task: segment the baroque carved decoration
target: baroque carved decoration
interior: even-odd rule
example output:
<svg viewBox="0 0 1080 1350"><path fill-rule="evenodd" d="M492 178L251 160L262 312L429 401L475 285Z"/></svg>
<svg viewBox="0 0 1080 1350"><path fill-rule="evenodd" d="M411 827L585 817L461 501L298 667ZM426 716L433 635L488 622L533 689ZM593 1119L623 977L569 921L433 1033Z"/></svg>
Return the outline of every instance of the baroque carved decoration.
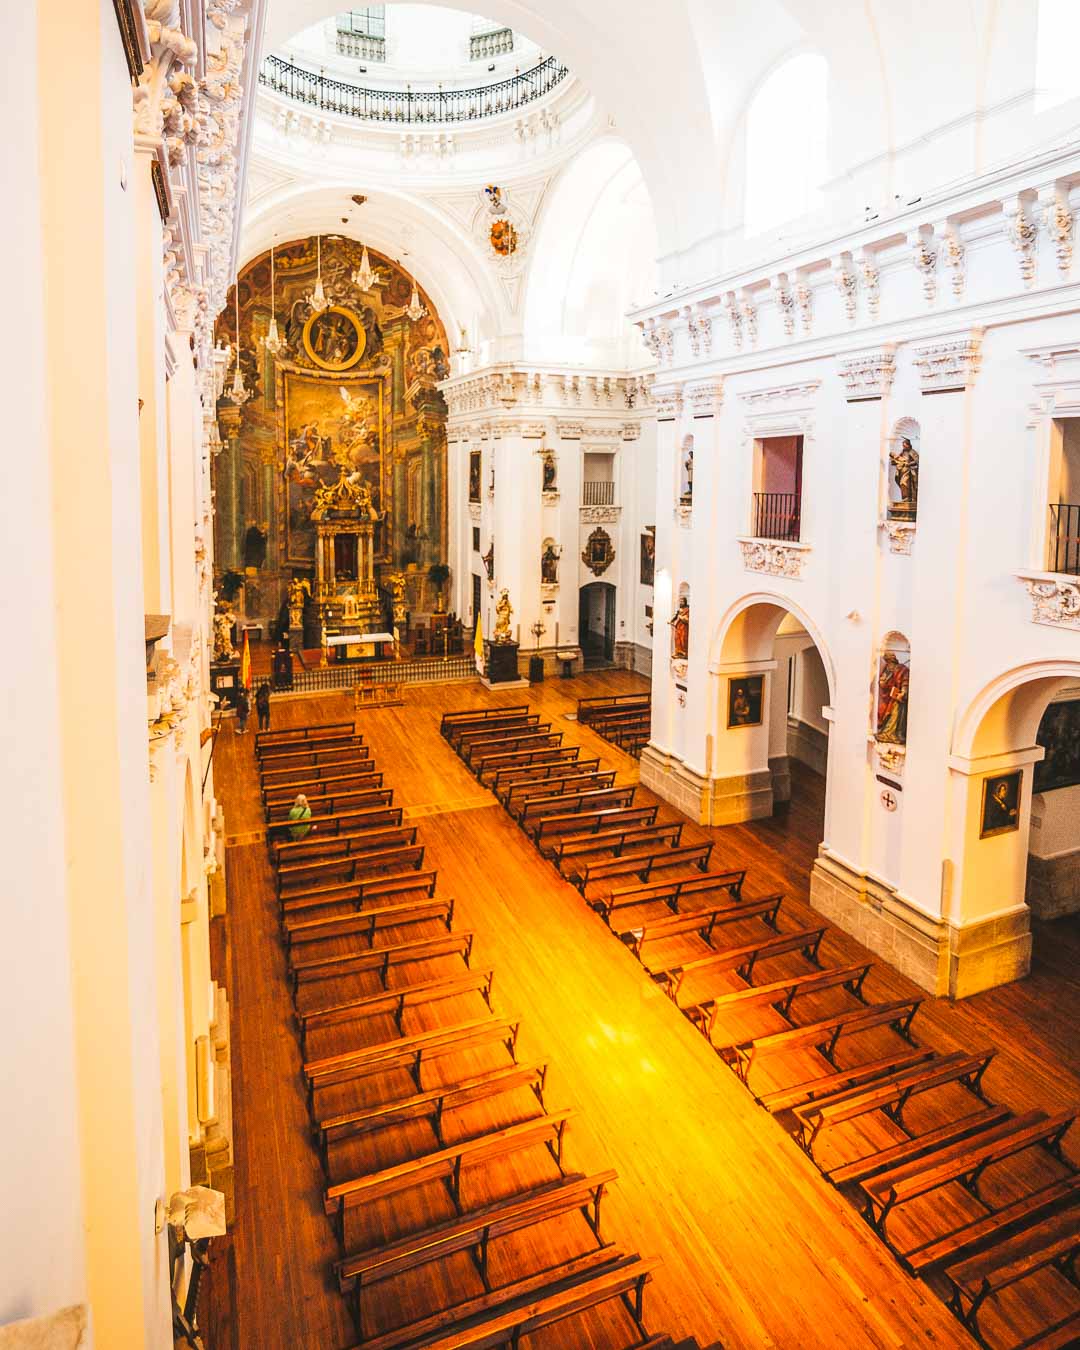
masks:
<svg viewBox="0 0 1080 1350"><path fill-rule="evenodd" d="M809 546L755 539L739 539L744 566L747 570L794 579L799 579Z"/></svg>
<svg viewBox="0 0 1080 1350"><path fill-rule="evenodd" d="M833 260L832 273L834 282L843 302L845 314L849 322L856 318L857 302L858 278L851 264L844 258Z"/></svg>
<svg viewBox="0 0 1080 1350"><path fill-rule="evenodd" d="M893 774L900 774L903 769L906 757L906 747L901 745L875 742L875 749L879 765L884 770Z"/></svg>
<svg viewBox="0 0 1080 1350"><path fill-rule="evenodd" d="M781 318L785 335L790 337L794 334L796 321L795 298L793 291L784 275L773 279L772 285L776 299L777 310Z"/></svg>
<svg viewBox="0 0 1080 1350"><path fill-rule="evenodd" d="M897 554L910 555L912 550L916 527L915 523L895 520L886 520L881 523L887 539L890 552Z"/></svg>
<svg viewBox="0 0 1080 1350"><path fill-rule="evenodd" d="M1056 195L1047 206L1045 214L1045 222L1050 239L1053 243L1059 271L1062 277L1067 279L1071 272L1075 218L1066 201Z"/></svg>
<svg viewBox="0 0 1080 1350"><path fill-rule="evenodd" d="M811 288L804 281L795 285L793 289L794 300L798 310L804 335L809 335L812 327L813 309L813 294Z"/></svg>
<svg viewBox="0 0 1080 1350"><path fill-rule="evenodd" d="M693 511L692 503L680 502L674 507L674 522L680 528L687 529L691 528Z"/></svg>
<svg viewBox="0 0 1080 1350"><path fill-rule="evenodd" d="M758 338L758 314L757 307L751 297L743 300L740 307L740 313L749 342L751 346L756 346Z"/></svg>
<svg viewBox="0 0 1080 1350"><path fill-rule="evenodd" d="M1058 627L1080 629L1080 579L1050 573L1020 572L1018 577L1027 590L1032 602L1032 622Z"/></svg>
<svg viewBox="0 0 1080 1350"><path fill-rule="evenodd" d="M880 349L841 359L839 363L840 375L845 387L845 399L849 402L884 398L889 394L895 374L895 348L890 345Z"/></svg>
<svg viewBox="0 0 1080 1350"><path fill-rule="evenodd" d="M735 350L740 351L743 343L742 314L739 304L733 293L728 293L724 299L724 307L728 318L732 341Z"/></svg>
<svg viewBox="0 0 1080 1350"><path fill-rule="evenodd" d="M718 378L698 384L688 386L685 392L691 416L695 418L711 417L719 414L723 399L723 380Z"/></svg>
<svg viewBox="0 0 1080 1350"><path fill-rule="evenodd" d="M966 249L955 226L948 224L942 233L942 260L951 273L951 287L954 295L958 298L962 297L966 281Z"/></svg>
<svg viewBox="0 0 1080 1350"><path fill-rule="evenodd" d="M744 404L753 407L773 405L777 403L795 401L802 402L814 396L821 385L821 380L813 380L802 383L782 385L758 390L754 390L741 393L739 397Z"/></svg>
<svg viewBox="0 0 1080 1350"><path fill-rule="evenodd" d="M914 362L918 370L923 394L963 389L973 385L979 369L981 358L981 331L976 331L966 337L952 341L925 345L915 349Z"/></svg>
<svg viewBox="0 0 1080 1350"><path fill-rule="evenodd" d="M866 297L869 315L874 319L878 317L880 305L880 271L872 256L864 253L858 260L859 277Z"/></svg>
<svg viewBox="0 0 1080 1350"><path fill-rule="evenodd" d="M913 262L922 279L924 297L928 303L933 303L937 293L937 275L938 253L931 240L920 230L909 236Z"/></svg>
<svg viewBox="0 0 1080 1350"><path fill-rule="evenodd" d="M599 576L605 572L614 560L615 552L611 538L603 528L597 527L589 535L581 555L582 561L594 575Z"/></svg>
<svg viewBox="0 0 1080 1350"><path fill-rule="evenodd" d="M580 518L582 523L618 523L621 513L621 507L614 505L605 505L601 506L580 506Z"/></svg>
<svg viewBox="0 0 1080 1350"><path fill-rule="evenodd" d="M1006 220L1006 232L1018 258L1022 281L1027 288L1034 284L1036 275L1036 251L1039 223L1037 218L1019 198L1013 198L1002 205Z"/></svg>
<svg viewBox="0 0 1080 1350"><path fill-rule="evenodd" d="M656 412L657 421L672 421L677 419L681 416L683 408L683 395L682 386L654 389L653 393Z"/></svg>

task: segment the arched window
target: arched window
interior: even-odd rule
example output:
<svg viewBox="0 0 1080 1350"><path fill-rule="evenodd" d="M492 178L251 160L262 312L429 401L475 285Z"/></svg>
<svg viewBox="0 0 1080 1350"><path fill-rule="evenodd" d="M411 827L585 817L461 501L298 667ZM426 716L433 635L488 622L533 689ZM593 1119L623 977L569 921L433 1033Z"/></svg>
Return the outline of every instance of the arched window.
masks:
<svg viewBox="0 0 1080 1350"><path fill-rule="evenodd" d="M1036 112L1045 111L1067 100L1077 97L1078 91L1076 79L1076 54L1080 41L1080 7L1075 0L1039 0L1037 16L1036 69L1035 73L1036 95Z"/></svg>
<svg viewBox="0 0 1080 1350"><path fill-rule="evenodd" d="M745 228L748 235L757 234L813 211L821 202L820 188L827 171L827 64L822 57L809 53L791 58L769 76L752 100L747 115Z"/></svg>

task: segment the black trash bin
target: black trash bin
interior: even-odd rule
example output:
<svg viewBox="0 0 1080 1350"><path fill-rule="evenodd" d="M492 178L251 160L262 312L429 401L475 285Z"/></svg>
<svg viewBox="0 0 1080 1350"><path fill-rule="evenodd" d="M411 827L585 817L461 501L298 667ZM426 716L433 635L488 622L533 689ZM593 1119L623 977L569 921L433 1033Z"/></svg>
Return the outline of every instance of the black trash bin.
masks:
<svg viewBox="0 0 1080 1350"><path fill-rule="evenodd" d="M530 683L542 682L544 678L544 662L542 657L538 655L532 655L529 661L529 679Z"/></svg>

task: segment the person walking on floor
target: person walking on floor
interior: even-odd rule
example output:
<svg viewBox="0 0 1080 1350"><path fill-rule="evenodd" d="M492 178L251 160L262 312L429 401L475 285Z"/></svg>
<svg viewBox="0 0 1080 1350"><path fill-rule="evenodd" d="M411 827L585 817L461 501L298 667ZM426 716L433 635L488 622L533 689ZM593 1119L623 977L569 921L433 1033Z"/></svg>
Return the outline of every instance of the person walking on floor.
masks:
<svg viewBox="0 0 1080 1350"><path fill-rule="evenodd" d="M271 722L271 700L269 683L265 681L259 685L255 699L259 732L270 730Z"/></svg>
<svg viewBox="0 0 1080 1350"><path fill-rule="evenodd" d="M246 730L246 725L250 710L250 702L247 690L242 684L237 690L235 706L238 724L238 734L244 734Z"/></svg>
<svg viewBox="0 0 1080 1350"><path fill-rule="evenodd" d="M312 813L305 794L298 794L289 812L290 828L290 835L293 840L299 840L305 838L310 832L313 827L309 822Z"/></svg>

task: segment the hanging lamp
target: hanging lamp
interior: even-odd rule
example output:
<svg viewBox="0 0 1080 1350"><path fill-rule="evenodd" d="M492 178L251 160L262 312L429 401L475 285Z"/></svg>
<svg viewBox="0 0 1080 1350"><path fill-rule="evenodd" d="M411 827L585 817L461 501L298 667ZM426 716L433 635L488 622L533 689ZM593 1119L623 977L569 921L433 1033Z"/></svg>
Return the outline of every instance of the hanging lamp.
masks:
<svg viewBox="0 0 1080 1350"><path fill-rule="evenodd" d="M405 310L406 316L414 323L419 321L427 315L427 311L420 299L416 283L414 278L411 297L408 305Z"/></svg>
<svg viewBox="0 0 1080 1350"><path fill-rule="evenodd" d="M240 324L238 292L239 291L238 273L234 283L234 309L236 328L235 361L233 381L228 397L236 406L242 406L251 396L251 392L246 389L243 378L241 362Z"/></svg>
<svg viewBox="0 0 1080 1350"><path fill-rule="evenodd" d="M321 269L321 236L317 236L317 277L315 285L312 291L307 297L308 304L315 313L321 313L330 307L330 301L324 292Z"/></svg>
<svg viewBox="0 0 1080 1350"><path fill-rule="evenodd" d="M267 332L262 339L263 348L272 356L276 356L284 344L279 334L276 317L275 251L273 242L271 248L271 315Z"/></svg>
<svg viewBox="0 0 1080 1350"><path fill-rule="evenodd" d="M370 291L378 279L377 273L371 266L366 244L363 248L361 262L359 268L353 271L351 281L362 291Z"/></svg>

